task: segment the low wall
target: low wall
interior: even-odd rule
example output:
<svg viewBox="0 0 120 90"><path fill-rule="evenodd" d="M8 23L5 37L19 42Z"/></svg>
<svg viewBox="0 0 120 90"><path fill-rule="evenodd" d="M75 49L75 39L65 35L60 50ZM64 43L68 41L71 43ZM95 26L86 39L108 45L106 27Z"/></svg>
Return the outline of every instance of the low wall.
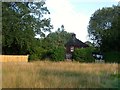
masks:
<svg viewBox="0 0 120 90"><path fill-rule="evenodd" d="M0 62L28 62L28 55L0 55Z"/></svg>

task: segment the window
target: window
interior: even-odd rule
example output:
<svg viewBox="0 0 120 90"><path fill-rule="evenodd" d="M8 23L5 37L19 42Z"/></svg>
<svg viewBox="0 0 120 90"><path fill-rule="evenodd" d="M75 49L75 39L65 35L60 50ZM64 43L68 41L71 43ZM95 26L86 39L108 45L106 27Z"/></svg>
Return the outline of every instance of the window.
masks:
<svg viewBox="0 0 120 90"><path fill-rule="evenodd" d="M74 52L74 48L73 45L70 49L71 52Z"/></svg>

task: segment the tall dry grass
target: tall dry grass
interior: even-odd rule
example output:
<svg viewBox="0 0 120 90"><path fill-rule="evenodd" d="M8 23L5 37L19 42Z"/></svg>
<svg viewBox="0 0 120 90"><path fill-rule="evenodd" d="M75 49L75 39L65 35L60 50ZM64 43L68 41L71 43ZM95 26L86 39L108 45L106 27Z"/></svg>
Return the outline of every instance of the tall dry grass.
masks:
<svg viewBox="0 0 120 90"><path fill-rule="evenodd" d="M91 63L87 63L69 62L59 62L41 61L36 62L24 63L3 63L2 66L2 87L5 88L99 88L100 87L105 88L103 87L108 88L106 87L113 88L118 87L118 79L116 76L118 73L118 64L109 64Z"/></svg>

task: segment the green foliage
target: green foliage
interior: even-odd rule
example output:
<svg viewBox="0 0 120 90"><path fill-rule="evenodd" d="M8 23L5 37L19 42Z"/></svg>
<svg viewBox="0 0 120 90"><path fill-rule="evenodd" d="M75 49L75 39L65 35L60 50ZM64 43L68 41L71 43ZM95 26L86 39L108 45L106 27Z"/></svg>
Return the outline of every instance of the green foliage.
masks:
<svg viewBox="0 0 120 90"><path fill-rule="evenodd" d="M114 6L100 9L96 11L95 12L90 19L89 23L88 32L90 37L93 41L97 47L100 47L100 49L104 54L104 58L106 62L119 62L120 58L120 31L120 6L118 5L119 6Z"/></svg>
<svg viewBox="0 0 120 90"><path fill-rule="evenodd" d="M51 57L52 62L53 61L63 61L65 58L65 51L64 47L59 47L54 49L53 49Z"/></svg>
<svg viewBox="0 0 120 90"><path fill-rule="evenodd" d="M49 14L48 8L43 5L45 4L44 0L41 1L37 3L29 2L2 2L2 54L28 54L33 55L29 57L36 57L34 58L41 57L37 54L42 52L37 51L39 50L39 45L36 45L36 41L37 42L35 38L36 34L41 36L42 37L44 36L44 32L49 31L53 27L50 24L50 19L43 18L44 14Z"/></svg>
<svg viewBox="0 0 120 90"><path fill-rule="evenodd" d="M89 22L88 31L90 37L98 48L99 46L102 51L120 51L120 47L119 49L120 43L120 17L119 13L120 11L120 6L115 6L111 7L108 7L100 9L94 12L94 13L91 17Z"/></svg>
<svg viewBox="0 0 120 90"><path fill-rule="evenodd" d="M65 51L64 46L67 41L71 38L71 34L65 31L63 30L65 30L63 25L62 24L61 28L60 28L56 31L55 32L51 32L51 33L46 36L48 37L45 37L42 41L41 47L42 47L47 51L44 56L44 58L48 58L53 61L61 61L65 59Z"/></svg>
<svg viewBox="0 0 120 90"><path fill-rule="evenodd" d="M42 42L43 46L41 47L43 47L47 50L52 50L50 49L56 48L60 46L64 46L67 41L71 38L71 34L65 31L64 30L63 26L64 27L62 24L61 28L60 28L56 31L55 32L51 32L51 33L47 35L48 36L43 39L43 44Z"/></svg>
<svg viewBox="0 0 120 90"><path fill-rule="evenodd" d="M94 50L94 48L90 47L86 48L82 48L78 49L79 48L75 49L75 50L73 54L73 59L77 61L84 62L94 62L94 57L93 59L92 53Z"/></svg>
<svg viewBox="0 0 120 90"><path fill-rule="evenodd" d="M33 51L31 51L29 59L32 60L41 60L46 52L46 50L40 47L35 47L34 46Z"/></svg>
<svg viewBox="0 0 120 90"><path fill-rule="evenodd" d="M115 63L120 63L120 52L105 52L104 55L105 62L110 62L112 63L117 62Z"/></svg>
<svg viewBox="0 0 120 90"><path fill-rule="evenodd" d="M48 37L45 37L45 38L41 40L41 47L45 49L47 51L44 56L43 58L46 59L47 58L54 61L59 61L64 60L65 54L64 46L67 41L71 38L71 34L65 31L64 32L64 27L62 24L61 28L60 28L56 31L55 32L51 32L51 33L46 36Z"/></svg>

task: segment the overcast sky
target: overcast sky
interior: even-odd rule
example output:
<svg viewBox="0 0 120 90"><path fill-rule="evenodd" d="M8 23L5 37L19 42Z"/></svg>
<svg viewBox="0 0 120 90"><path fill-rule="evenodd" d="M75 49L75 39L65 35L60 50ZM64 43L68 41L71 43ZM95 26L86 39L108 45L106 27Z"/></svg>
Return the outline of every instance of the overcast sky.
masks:
<svg viewBox="0 0 120 90"><path fill-rule="evenodd" d="M54 27L54 30L51 31L53 31L57 30L62 25L64 25L66 31L69 32L73 32L75 33L77 38L84 42L88 40L87 25L88 27L89 20L92 14L98 9L104 7L111 7L113 5L117 5L119 0L46 0L46 5L50 12L51 13L49 17L51 18L51 23Z"/></svg>

